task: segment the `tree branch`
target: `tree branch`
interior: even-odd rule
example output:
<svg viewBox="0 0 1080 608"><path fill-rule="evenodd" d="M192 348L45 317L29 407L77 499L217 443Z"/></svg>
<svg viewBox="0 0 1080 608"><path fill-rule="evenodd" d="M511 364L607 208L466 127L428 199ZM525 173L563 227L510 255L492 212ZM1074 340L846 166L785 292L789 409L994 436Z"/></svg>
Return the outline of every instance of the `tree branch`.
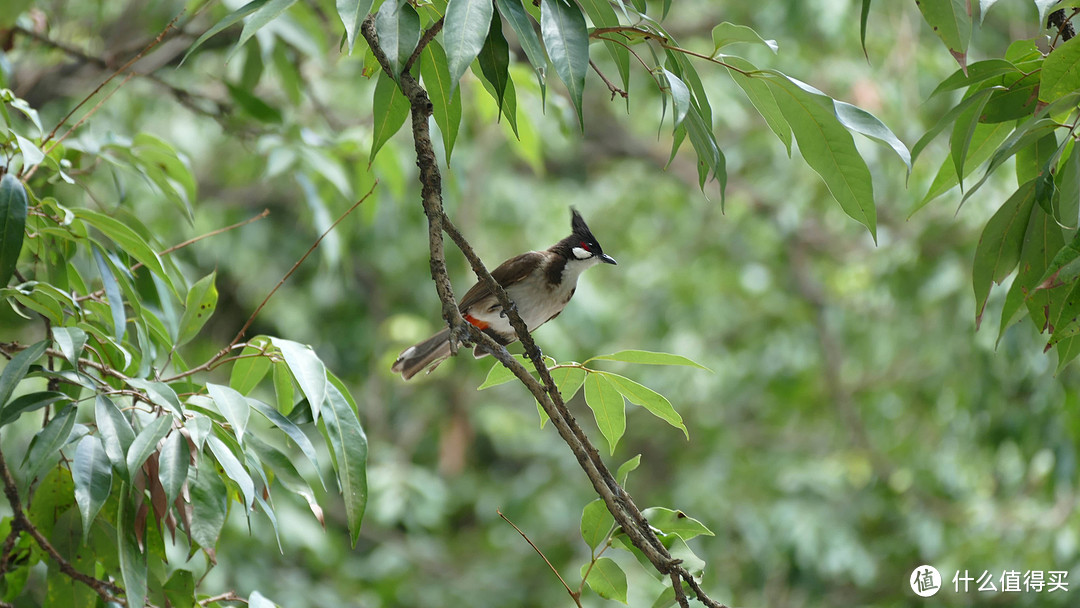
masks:
<svg viewBox="0 0 1080 608"><path fill-rule="evenodd" d="M478 345L508 368L539 402L589 478L598 494L631 541L661 574L674 574L690 584L704 605L714 608L723 606L702 593L692 575L670 555L630 497L615 479L566 406L544 362L541 354L512 302L444 212L441 191L441 175L430 137L429 120L432 113L432 104L425 90L406 70L398 81L402 92L410 102L413 135L421 185L421 200L428 224L431 276L442 305L442 315L451 330L452 342L465 339ZM539 382L501 345L462 318L454 297L445 262L444 231L465 255L478 279L495 294L540 378ZM379 44L373 16L369 16L362 24L361 32L383 70L391 78L395 77Z"/></svg>
<svg viewBox="0 0 1080 608"><path fill-rule="evenodd" d="M0 451L0 477L3 481L4 491L13 513L12 518L12 535L17 530L26 531L37 543L57 564L61 572L69 577L90 587L107 603L111 602L122 603L117 596L124 593L123 589L112 582L98 579L80 572L71 565L25 515L15 482L5 460L2 449Z"/></svg>

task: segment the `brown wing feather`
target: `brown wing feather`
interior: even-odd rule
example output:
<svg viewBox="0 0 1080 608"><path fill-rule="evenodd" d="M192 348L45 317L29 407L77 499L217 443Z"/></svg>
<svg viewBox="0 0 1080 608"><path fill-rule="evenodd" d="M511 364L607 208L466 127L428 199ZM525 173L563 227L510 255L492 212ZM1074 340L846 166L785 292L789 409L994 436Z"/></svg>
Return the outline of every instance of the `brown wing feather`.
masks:
<svg viewBox="0 0 1080 608"><path fill-rule="evenodd" d="M495 270L491 271L492 276L498 284L505 288L525 278L541 263L544 257L544 252L530 251L507 260L498 266ZM468 290L459 302L459 310L465 311L484 299L493 295L489 289L481 282L477 282Z"/></svg>

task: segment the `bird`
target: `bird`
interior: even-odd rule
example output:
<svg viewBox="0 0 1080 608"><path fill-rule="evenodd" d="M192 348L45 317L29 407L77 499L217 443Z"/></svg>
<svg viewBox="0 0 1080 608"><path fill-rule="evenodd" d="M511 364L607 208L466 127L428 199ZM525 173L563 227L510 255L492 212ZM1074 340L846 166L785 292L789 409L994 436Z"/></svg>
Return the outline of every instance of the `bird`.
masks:
<svg viewBox="0 0 1080 608"><path fill-rule="evenodd" d="M530 332L559 315L575 293L578 279L583 271L600 263L616 265L616 260L604 251L579 212L571 207L571 234L543 251L529 251L506 260L491 272L492 277L505 291ZM479 280L462 297L458 305L463 318L504 346L517 341L518 337L496 295ZM450 330L446 327L434 335L404 350L390 368L407 381L424 369L431 371L452 354ZM480 358L488 354L478 344L474 349L474 357Z"/></svg>

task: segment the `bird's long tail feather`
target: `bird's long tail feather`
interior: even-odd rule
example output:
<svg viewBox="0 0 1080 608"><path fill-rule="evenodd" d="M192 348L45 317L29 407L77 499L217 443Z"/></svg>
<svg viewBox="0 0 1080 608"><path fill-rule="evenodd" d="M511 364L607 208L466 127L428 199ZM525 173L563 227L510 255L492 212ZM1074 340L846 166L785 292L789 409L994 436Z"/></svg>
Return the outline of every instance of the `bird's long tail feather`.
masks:
<svg viewBox="0 0 1080 608"><path fill-rule="evenodd" d="M450 356L451 352L449 336L449 329L444 329L431 337L409 348L402 352L392 366L392 372L401 373L403 378L408 380L427 367L429 372L444 360Z"/></svg>

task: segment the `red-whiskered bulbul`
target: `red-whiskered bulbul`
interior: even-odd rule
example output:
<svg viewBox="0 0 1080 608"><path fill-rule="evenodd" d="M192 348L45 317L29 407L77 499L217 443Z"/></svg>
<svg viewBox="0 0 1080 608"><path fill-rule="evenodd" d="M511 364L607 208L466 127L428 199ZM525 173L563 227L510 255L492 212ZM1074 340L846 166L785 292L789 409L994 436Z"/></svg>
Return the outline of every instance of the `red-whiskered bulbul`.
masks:
<svg viewBox="0 0 1080 608"><path fill-rule="evenodd" d="M578 212L572 208L572 234L544 251L530 251L507 260L491 272L493 279L504 288L530 332L560 314L575 293L578 276L586 269L599 263L617 264L615 259L605 253ZM504 346L519 339L493 292L478 281L466 293L459 303L459 310L465 319ZM450 333L448 328L402 352L392 366L392 371L400 373L406 381L425 368L430 371L451 355ZM476 346L473 355L478 358L488 354Z"/></svg>

